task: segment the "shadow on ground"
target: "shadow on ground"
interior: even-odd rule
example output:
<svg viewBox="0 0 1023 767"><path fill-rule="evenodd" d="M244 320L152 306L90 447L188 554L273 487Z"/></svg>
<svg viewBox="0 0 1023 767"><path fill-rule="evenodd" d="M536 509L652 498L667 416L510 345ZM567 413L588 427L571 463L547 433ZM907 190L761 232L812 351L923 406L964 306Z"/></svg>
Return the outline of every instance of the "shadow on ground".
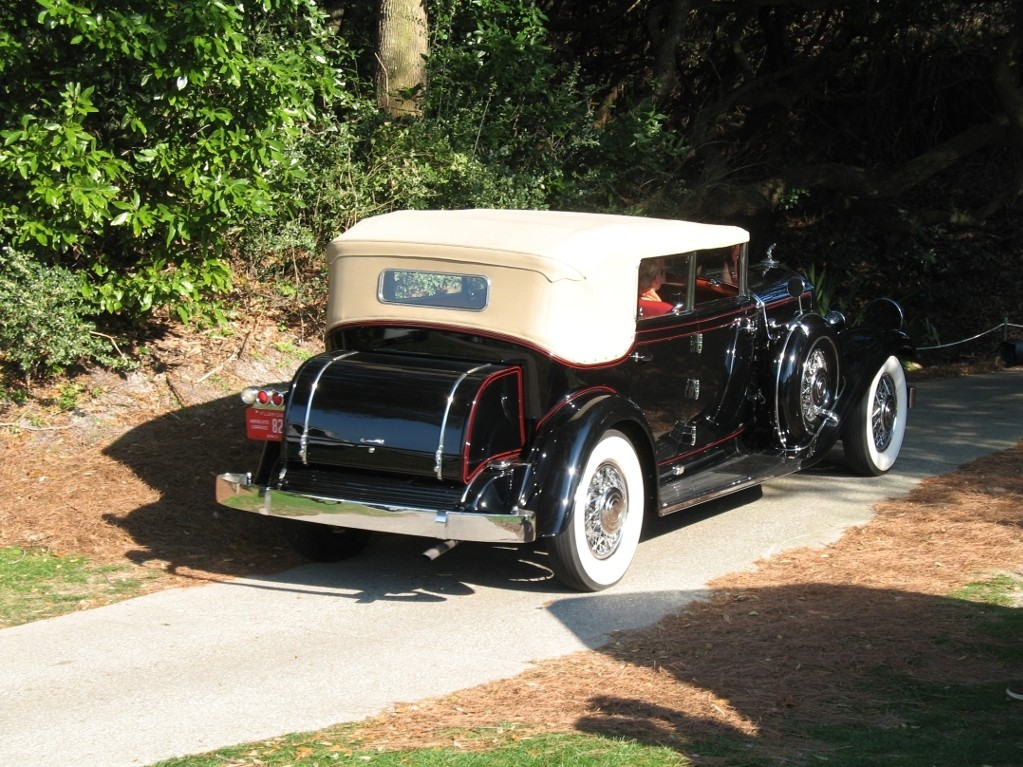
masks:
<svg viewBox="0 0 1023 767"><path fill-rule="evenodd" d="M600 651L613 664L632 666L636 677L588 696L573 726L587 732L675 747L689 756L703 752L722 734L730 736L720 747L729 752L780 759L787 763L815 763L837 750L856 749L862 764L888 764L925 755L930 764L1023 765L1023 704L1008 703L1004 692L1007 682L1023 676L1023 617L1021 610L897 590L821 584L796 584L787 586L716 591L709 601L693 603L684 613L663 619L653 630L621 636Z"/></svg>
<svg viewBox="0 0 1023 767"><path fill-rule="evenodd" d="M1023 765L1023 704L1008 702L1004 690L1009 680L1023 677L1023 613L1018 609L886 588L798 582L782 586L719 588L710 593L663 595L686 605L648 629L619 633L598 650L545 661L521 675L399 709L368 723L367 744L399 749L443 743L453 737L464 748L467 731L478 733L484 748L490 731L577 731L672 748L694 765L811 765L833 761L848 765ZM556 600L548 608L572 631L578 631L582 615L615 615L630 608L633 594L601 594Z"/></svg>
<svg viewBox="0 0 1023 767"><path fill-rule="evenodd" d="M244 413L236 395L172 411L133 428L104 449L103 453L130 468L139 478L160 495L158 500L123 515L106 514L105 521L127 532L139 546L127 556L136 563L165 562L169 570L183 575L193 570L221 577L276 572L301 563L302 559L291 550L276 526L269 520L218 506L214 496L214 477L220 472L255 470L260 456L260 444L245 439Z"/></svg>
<svg viewBox="0 0 1023 767"><path fill-rule="evenodd" d="M515 725L533 731L583 731L674 748L695 764L761 765L792 764L1023 765L1023 704L1008 701L1004 691L1009 681L1023 678L1023 462L1023 443L918 484L907 497L880 504L870 524L851 529L829 546L795 549L714 580L706 592L647 592L641 598L670 604L663 618L644 630L617 633L594 651L545 661L515 679L495 682L382 717L370 733L397 748L398 731L414 732L419 740L446 742L447 734ZM578 637L592 630L592 617L612 618L635 608L634 595L620 592L566 597L548 602L547 609ZM1001 607L979 601L998 597Z"/></svg>

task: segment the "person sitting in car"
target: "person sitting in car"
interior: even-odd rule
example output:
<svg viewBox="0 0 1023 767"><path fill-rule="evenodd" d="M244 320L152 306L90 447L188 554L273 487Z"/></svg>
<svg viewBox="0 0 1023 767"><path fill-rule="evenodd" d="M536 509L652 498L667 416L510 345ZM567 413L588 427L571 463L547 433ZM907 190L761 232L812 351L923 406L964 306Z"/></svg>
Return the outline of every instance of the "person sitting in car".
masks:
<svg viewBox="0 0 1023 767"><path fill-rule="evenodd" d="M649 259L641 263L639 271L639 317L648 317L666 314L672 310L673 304L663 301L658 292L664 282L665 272L663 259Z"/></svg>

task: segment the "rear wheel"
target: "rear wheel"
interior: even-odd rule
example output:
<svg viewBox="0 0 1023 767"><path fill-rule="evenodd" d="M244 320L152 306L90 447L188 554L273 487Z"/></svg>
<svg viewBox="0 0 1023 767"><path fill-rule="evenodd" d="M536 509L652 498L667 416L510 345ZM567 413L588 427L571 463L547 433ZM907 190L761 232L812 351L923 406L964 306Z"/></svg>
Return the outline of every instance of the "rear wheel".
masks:
<svg viewBox="0 0 1023 767"><path fill-rule="evenodd" d="M361 552L372 534L366 531L319 524L292 519L280 519L286 537L297 552L311 560L321 562L335 562L354 556Z"/></svg>
<svg viewBox="0 0 1023 767"><path fill-rule="evenodd" d="M888 471L895 462L901 449L906 428L908 399L905 375L898 357L890 356L876 373L862 399L853 411L843 436L843 449L849 466L858 473L869 476L878 476Z"/></svg>
<svg viewBox="0 0 1023 767"><path fill-rule="evenodd" d="M642 529L645 501L643 472L632 443L620 432L611 429L600 440L589 455L575 495L570 518L562 532L547 541L554 572L565 585L580 591L597 591L611 586L623 577L635 554Z"/></svg>

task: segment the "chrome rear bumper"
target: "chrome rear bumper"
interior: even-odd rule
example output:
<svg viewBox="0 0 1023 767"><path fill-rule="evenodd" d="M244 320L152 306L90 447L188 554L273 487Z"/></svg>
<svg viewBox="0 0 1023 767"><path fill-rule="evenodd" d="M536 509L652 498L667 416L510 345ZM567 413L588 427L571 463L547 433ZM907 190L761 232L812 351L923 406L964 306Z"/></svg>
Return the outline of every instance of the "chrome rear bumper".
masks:
<svg viewBox="0 0 1023 767"><path fill-rule="evenodd" d="M533 511L522 511L505 514L382 506L278 490L251 483L248 474L226 473L216 476L216 499L218 503L238 510L335 526L379 532L418 536L448 540L499 543L527 543L537 539Z"/></svg>

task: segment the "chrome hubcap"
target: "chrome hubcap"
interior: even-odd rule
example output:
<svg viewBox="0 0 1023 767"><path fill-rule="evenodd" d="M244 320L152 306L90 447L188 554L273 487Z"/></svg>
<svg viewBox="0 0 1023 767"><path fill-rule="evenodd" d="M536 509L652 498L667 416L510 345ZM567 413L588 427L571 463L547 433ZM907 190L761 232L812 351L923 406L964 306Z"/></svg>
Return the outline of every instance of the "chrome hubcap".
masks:
<svg viewBox="0 0 1023 767"><path fill-rule="evenodd" d="M879 381L874 397L870 421L874 446L879 451L884 451L891 443L897 418L897 400L894 381L888 374L884 374Z"/></svg>
<svg viewBox="0 0 1023 767"><path fill-rule="evenodd" d="M625 480L617 466L610 464L603 464L597 469L591 480L587 491L584 528L588 548L596 559L605 559L613 554L621 540L624 526L628 513L628 495Z"/></svg>
<svg viewBox="0 0 1023 767"><path fill-rule="evenodd" d="M808 358L804 367L801 383L800 400L802 416L807 427L812 427L829 405L831 393L830 386L830 379L826 355L818 348Z"/></svg>

